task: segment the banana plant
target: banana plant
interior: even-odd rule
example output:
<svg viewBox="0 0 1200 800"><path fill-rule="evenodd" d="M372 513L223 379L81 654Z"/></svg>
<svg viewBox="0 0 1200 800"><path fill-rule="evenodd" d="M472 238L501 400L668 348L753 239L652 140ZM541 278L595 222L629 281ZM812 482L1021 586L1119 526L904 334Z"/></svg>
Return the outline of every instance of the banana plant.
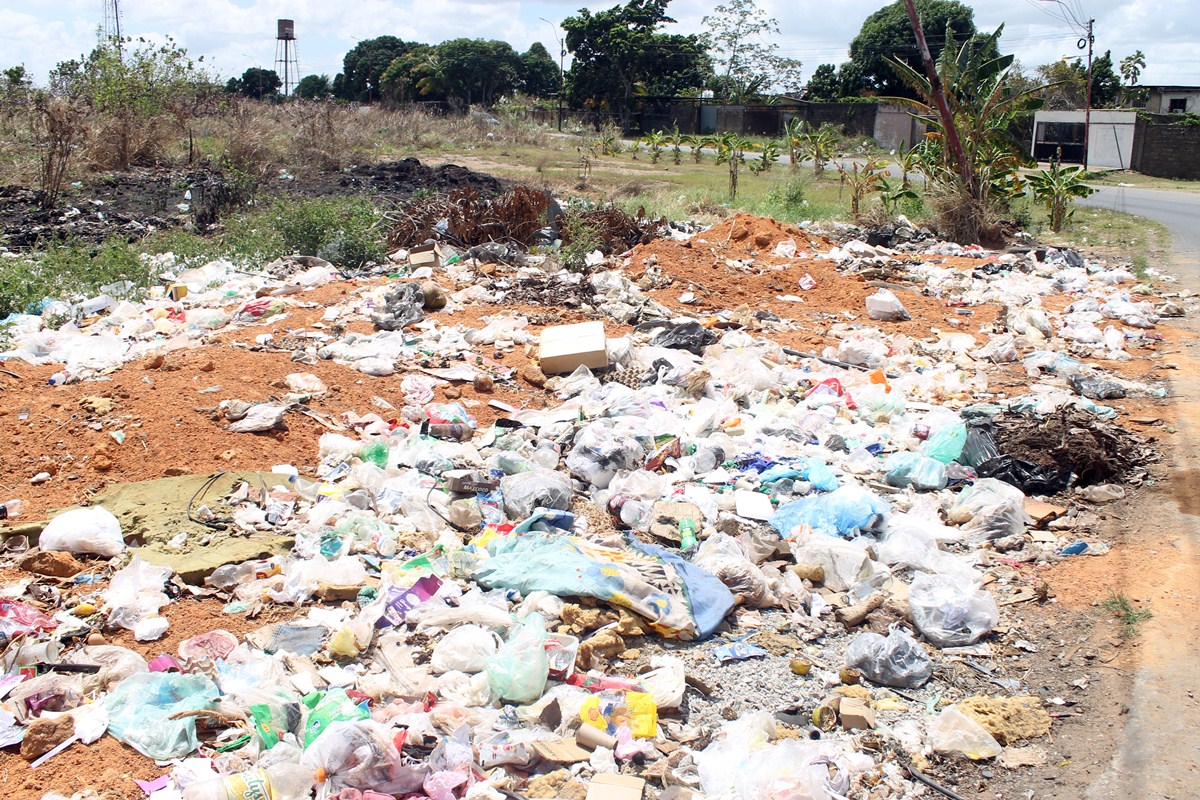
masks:
<svg viewBox="0 0 1200 800"><path fill-rule="evenodd" d="M1071 206L1074 200L1084 198L1096 191L1084 182L1085 170L1080 166L1062 167L1059 162L1053 161L1049 168L1033 174L1028 175L1026 179L1032 191L1035 200L1045 205L1049 211L1051 231L1059 232L1073 216L1074 210Z"/></svg>
<svg viewBox="0 0 1200 800"><path fill-rule="evenodd" d="M879 191L881 187L880 182L886 178L886 165L881 161L869 157L862 165L853 161L851 169L846 169L845 165L839 163L837 167L842 180L850 189L851 195L851 214L856 218L860 217L862 202L869 194Z"/></svg>
<svg viewBox="0 0 1200 800"><path fill-rule="evenodd" d="M780 156L780 149L778 145L775 141L769 141L761 145L761 153L759 158L751 162L749 166L752 172L757 175L770 170Z"/></svg>
<svg viewBox="0 0 1200 800"><path fill-rule="evenodd" d="M881 203L886 211L890 214L895 214L901 201L906 200L918 200L918 195L914 190L904 183L896 183L885 175L881 175L877 182Z"/></svg>
<svg viewBox="0 0 1200 800"><path fill-rule="evenodd" d="M745 160L745 152L754 149L754 143L750 140L733 133L726 133L717 138L716 142L717 156L717 164L727 164L729 172L729 194L731 202L736 200L739 180L739 167Z"/></svg>
<svg viewBox="0 0 1200 800"><path fill-rule="evenodd" d="M650 153L652 163L657 164L668 141L667 136L661 131L653 131L644 135L641 141L648 149Z"/></svg>
<svg viewBox="0 0 1200 800"><path fill-rule="evenodd" d="M666 142L671 145L672 162L677 166L681 164L682 156L682 146L687 144L689 137L685 134L681 133L677 125L666 136Z"/></svg>
<svg viewBox="0 0 1200 800"><path fill-rule="evenodd" d="M813 161L814 176L819 177L823 171L825 165L834 154L839 138L838 128L827 123L816 129L806 126L801 129L799 136L799 151L802 157Z"/></svg>
<svg viewBox="0 0 1200 800"><path fill-rule="evenodd" d="M703 149L706 137L698 135L688 135L684 137L684 143L689 147L691 156L695 164L701 164L703 157Z"/></svg>

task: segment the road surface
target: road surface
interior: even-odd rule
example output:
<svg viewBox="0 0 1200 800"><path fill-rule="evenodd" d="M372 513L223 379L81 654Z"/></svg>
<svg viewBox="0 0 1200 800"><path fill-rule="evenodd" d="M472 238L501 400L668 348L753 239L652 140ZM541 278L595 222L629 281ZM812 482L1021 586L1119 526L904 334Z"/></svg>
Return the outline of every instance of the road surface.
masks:
<svg viewBox="0 0 1200 800"><path fill-rule="evenodd" d="M1080 202L1084 205L1106 208L1151 219L1166 225L1173 236L1171 252L1172 265L1193 289L1200 288L1200 193L1105 186L1099 188L1096 193Z"/></svg>

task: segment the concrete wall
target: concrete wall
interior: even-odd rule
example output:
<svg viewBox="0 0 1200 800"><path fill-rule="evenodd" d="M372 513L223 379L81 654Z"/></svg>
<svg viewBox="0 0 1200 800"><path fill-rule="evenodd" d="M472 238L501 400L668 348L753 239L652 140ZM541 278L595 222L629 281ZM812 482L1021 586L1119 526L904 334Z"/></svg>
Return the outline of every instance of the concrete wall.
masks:
<svg viewBox="0 0 1200 800"><path fill-rule="evenodd" d="M1148 175L1167 178L1200 179L1200 126L1171 124L1172 115L1164 115L1151 118L1139 118L1136 125L1136 142L1133 155L1133 169Z"/></svg>
<svg viewBox="0 0 1200 800"><path fill-rule="evenodd" d="M913 117L909 110L893 105L883 104L878 107L874 127L874 140L879 147L890 150L899 149L902 143L908 149L922 139L926 130L926 125Z"/></svg>

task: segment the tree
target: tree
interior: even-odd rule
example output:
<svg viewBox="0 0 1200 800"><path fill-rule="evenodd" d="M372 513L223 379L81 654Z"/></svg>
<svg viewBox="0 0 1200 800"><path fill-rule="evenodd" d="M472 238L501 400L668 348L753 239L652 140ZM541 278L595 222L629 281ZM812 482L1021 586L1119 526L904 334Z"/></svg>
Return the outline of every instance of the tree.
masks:
<svg viewBox="0 0 1200 800"><path fill-rule="evenodd" d="M435 48L422 44L393 60L381 77L380 83L382 98L389 103L406 103L414 101L420 95L432 100L442 100L445 95L440 76L434 78L435 86L425 83L426 92L421 90L422 81L432 76L436 76L438 65Z"/></svg>
<svg viewBox="0 0 1200 800"><path fill-rule="evenodd" d="M332 92L331 78L327 75L321 75L311 74L301 79L295 88L295 95L303 99L316 100L327 98Z"/></svg>
<svg viewBox="0 0 1200 800"><path fill-rule="evenodd" d="M1137 86L1140 75L1147 65L1144 53L1140 49L1121 60L1119 66L1121 75L1125 85L1124 88L1126 103L1133 105L1144 103L1146 94L1145 90Z"/></svg>
<svg viewBox="0 0 1200 800"><path fill-rule="evenodd" d="M630 0L625 4L594 14L585 8L562 22L567 49L574 55L574 62L568 76L568 94L572 105L593 108L620 109L626 129L633 96L639 90L648 93L675 95L688 89L705 86L711 74L711 60L700 36L664 34L658 30L661 25L675 22L665 13L670 0Z"/></svg>
<svg viewBox="0 0 1200 800"><path fill-rule="evenodd" d="M821 64L814 71L805 88L805 98L811 100L834 100L841 97L841 86L837 76L836 69L833 64Z"/></svg>
<svg viewBox="0 0 1200 800"><path fill-rule="evenodd" d="M723 98L735 102L744 102L750 95L770 92L798 94L802 86L800 78L801 61L779 55L777 42L769 40L780 35L779 22L766 15L754 0L729 0L713 8L713 13L703 18L703 25L708 31L705 38L717 67L717 73L724 80L716 85Z"/></svg>
<svg viewBox="0 0 1200 800"><path fill-rule="evenodd" d="M1036 73L1049 85L1042 91L1048 107L1054 109L1080 109L1086 105L1087 87L1087 66L1082 56L1039 66ZM1121 91L1121 82L1114 70L1110 51L1106 51L1104 55L1094 59L1092 65L1091 107L1102 108L1115 106Z"/></svg>
<svg viewBox="0 0 1200 800"><path fill-rule="evenodd" d="M561 80L559 66L540 42L534 42L526 53L520 55L519 87L525 94L544 99L558 92Z"/></svg>
<svg viewBox="0 0 1200 800"><path fill-rule="evenodd" d="M910 21L902 1L898 0L872 14L865 20L859 33L850 44L850 62L857 66L865 89L878 95L916 97L913 89L900 78L892 64L893 58L919 71L923 69ZM936 62L951 35L954 50L977 35L972 9L956 0L914 0L933 57Z"/></svg>
<svg viewBox="0 0 1200 800"><path fill-rule="evenodd" d="M1091 105L1095 108L1106 108L1116 106L1121 93L1121 81L1114 69L1111 50L1106 50L1103 56L1093 59L1092 66Z"/></svg>
<svg viewBox="0 0 1200 800"><path fill-rule="evenodd" d="M274 70L269 70L258 67L251 67L245 70L241 78L230 78L225 87L228 93L241 95L259 100L278 97L278 92L282 84L282 80Z"/></svg>
<svg viewBox="0 0 1200 800"><path fill-rule="evenodd" d="M381 98L380 81L383 73L396 58L414 48L416 44L406 43L396 37L388 35L361 41L343 57L343 72L335 78L334 91L337 96L347 100L370 102Z"/></svg>
<svg viewBox="0 0 1200 800"><path fill-rule="evenodd" d="M444 42L436 47L440 70L449 96L464 100L469 105L479 102L488 107L499 96L512 90L518 81L521 63L519 56L508 43L496 40L458 38Z"/></svg>
<svg viewBox="0 0 1200 800"><path fill-rule="evenodd" d="M1008 84L1016 58L1011 55L993 56L1004 25L980 42L968 40L956 49L945 48L935 66L967 160L967 175L961 171L956 157L945 144L946 127L934 106L934 90L923 68L915 69L898 58L894 60L898 74L921 99L891 98L930 120L933 136L921 146L931 158L924 162L927 181L940 193L942 234L963 244L999 238L993 221L1012 196L1022 193L1018 168L1032 163L1024 147L1011 133L1010 124L1016 116L1042 105L1034 96L1038 88L1016 91Z"/></svg>

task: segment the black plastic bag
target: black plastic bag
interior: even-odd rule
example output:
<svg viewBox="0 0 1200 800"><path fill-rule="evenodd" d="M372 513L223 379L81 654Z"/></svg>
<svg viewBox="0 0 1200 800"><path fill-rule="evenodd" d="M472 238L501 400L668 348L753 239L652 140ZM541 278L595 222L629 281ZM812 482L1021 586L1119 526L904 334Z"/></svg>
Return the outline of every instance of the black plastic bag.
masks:
<svg viewBox="0 0 1200 800"><path fill-rule="evenodd" d="M712 344L717 340L716 334L694 321L689 321L657 334L651 342L652 346L686 350L697 355L701 354L705 346Z"/></svg>
<svg viewBox="0 0 1200 800"><path fill-rule="evenodd" d="M1067 490L1071 485L1074 475L1072 471L1059 468L1047 468L1007 455L1002 455L979 464L976 470L980 478L996 478L1019 488L1027 495L1053 495Z"/></svg>

